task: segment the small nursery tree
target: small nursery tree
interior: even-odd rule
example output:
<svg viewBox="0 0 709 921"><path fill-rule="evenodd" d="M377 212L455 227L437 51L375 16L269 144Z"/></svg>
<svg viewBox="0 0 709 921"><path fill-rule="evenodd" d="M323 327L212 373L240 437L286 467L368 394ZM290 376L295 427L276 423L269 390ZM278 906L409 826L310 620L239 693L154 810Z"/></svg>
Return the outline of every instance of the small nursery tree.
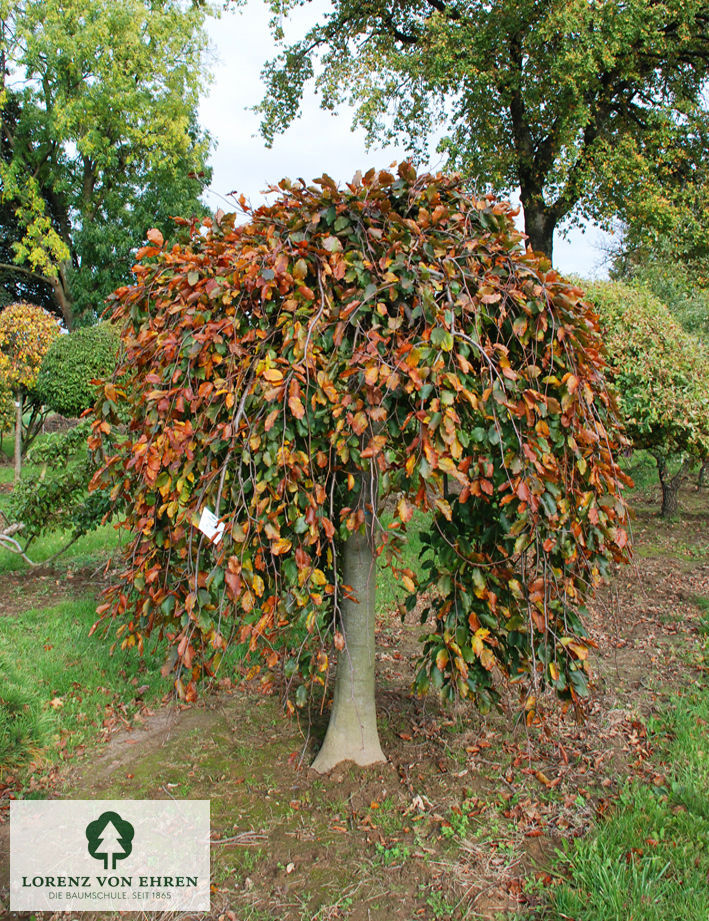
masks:
<svg viewBox="0 0 709 921"><path fill-rule="evenodd" d="M648 450L656 460L662 492L661 516L668 517L677 513L679 489L693 461L701 461L709 455L709 361L701 342L681 328L667 307L647 289L634 287L618 282L599 282L588 286L587 295L598 310L610 366L609 376L616 388L619 408L628 434L634 447Z"/></svg>
<svg viewBox="0 0 709 921"><path fill-rule="evenodd" d="M509 205L469 196L458 177L421 175L402 163L397 176L372 170L341 190L325 175L312 186L282 182L276 203L249 212L250 222L239 227L230 215L193 227L191 244L166 249L157 230L140 254L136 285L118 290L114 319L122 324L123 360L98 403L90 446L104 459L93 485L108 487L131 535L125 549L126 567L99 612L117 618L122 645L141 647L154 629L169 637L177 690L190 701L200 678L214 673L229 641L239 641L258 669L282 667L287 709L306 703L309 686L327 683L333 646L337 653L334 698L327 735L313 767L323 772L345 758L364 765L384 758L377 735L374 690L374 619L375 559L382 555L415 599L415 576L398 559L415 506L432 514L427 575L420 584L432 600L422 616L429 628L415 685L420 693L432 685L448 698L467 697L487 708L495 697L494 671L520 684L529 720L534 718L534 690L548 683L574 702L585 694L588 647L582 617L584 601L613 561L627 556L626 515L614 453L620 442L612 404L605 390L598 324L576 288L562 281L542 258L524 253ZM388 528L378 518L384 502L394 511ZM213 512L224 531L202 518L205 508Z"/></svg>
<svg viewBox="0 0 709 921"><path fill-rule="evenodd" d="M55 340L42 361L35 387L38 399L50 409L66 417L76 417L95 403L97 394L96 386L91 384L92 380L111 377L116 364L119 341L117 333L107 322L91 327L80 328Z"/></svg>
<svg viewBox="0 0 709 921"><path fill-rule="evenodd" d="M6 515L7 522L0 530L0 544L23 557L30 565L35 563L28 555L32 544L41 535L58 531L69 531L66 542L54 556L59 556L79 537L96 527L108 509L106 495L99 491L88 495L88 484L95 470L87 450L88 423L84 420L68 431L48 434L41 443L27 452L28 458L40 468L38 476L17 479ZM68 416L76 416L93 404L97 394L92 379L109 377L115 370L119 338L110 324L102 324L56 337L44 356L31 394L34 406L42 405ZM2 419L2 393L0 389L0 423Z"/></svg>
<svg viewBox="0 0 709 921"><path fill-rule="evenodd" d="M58 321L42 308L23 302L15 302L0 311L0 381L13 393L15 405L15 446L14 450L15 482L19 480L21 469L22 445L22 420L25 397L35 384L42 359L52 343L60 334Z"/></svg>
<svg viewBox="0 0 709 921"><path fill-rule="evenodd" d="M82 420L79 424L68 430L49 434L27 453L28 461L39 466L39 474L31 477L23 476L15 485L5 514L1 516L7 521L0 529L0 546L20 555L31 565L39 565L28 554L33 543L39 536L54 532L68 532L65 543L49 558L41 561L43 565L64 553L79 537L97 527L106 513L111 512L108 497L103 491L88 492L88 486L95 469L87 450L88 420Z"/></svg>

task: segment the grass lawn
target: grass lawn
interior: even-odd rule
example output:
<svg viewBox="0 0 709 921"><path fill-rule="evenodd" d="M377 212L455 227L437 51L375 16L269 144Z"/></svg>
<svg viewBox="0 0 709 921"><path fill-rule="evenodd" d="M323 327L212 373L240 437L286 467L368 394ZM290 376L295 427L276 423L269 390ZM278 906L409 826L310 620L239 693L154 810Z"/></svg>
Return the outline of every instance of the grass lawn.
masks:
<svg viewBox="0 0 709 921"><path fill-rule="evenodd" d="M17 618L5 617L0 624L0 674L4 675L0 694L0 765L12 767L32 756L41 763L59 760L98 736L105 719L130 719L147 702L154 702L170 689L170 682L163 678L148 653L157 645L152 643L143 660L132 652L117 649L113 656L107 654L107 641L99 635L89 636L89 630L96 618L94 600L76 600L25 612Z"/></svg>
<svg viewBox="0 0 709 921"><path fill-rule="evenodd" d="M566 847L555 867L563 876L561 885L551 888L550 903L538 916L546 920L572 918L576 921L640 921L706 921L709 916L709 714L709 691L705 681L694 683L665 707L651 725L651 740L656 749L655 761L660 777L657 785L636 781L626 784L611 815L587 836Z"/></svg>
<svg viewBox="0 0 709 921"><path fill-rule="evenodd" d="M16 765L31 758L51 761L64 757L96 735L105 719L112 716L129 721L144 704L154 702L172 690L173 678L164 679L159 673L164 647L155 640L148 644L142 660L133 650L115 650L112 656L107 653L113 637L87 636L95 617L96 600L88 598L25 611L0 620L0 675L4 675L0 695L0 765ZM116 531L109 524L81 538L55 565L62 568L92 565L117 548ZM406 592L381 560L377 604L379 611L389 611ZM32 546L33 559L43 560L65 543L69 535L60 531L39 540ZM402 565L418 568L418 531L428 523L421 514L411 525L411 536ZM0 574L32 569L21 558L7 550L0 550ZM218 677L232 674L243 650L233 645L222 661Z"/></svg>
<svg viewBox="0 0 709 921"><path fill-rule="evenodd" d="M652 783L636 779L625 784L611 813L588 835L569 843L558 855L555 868L560 884L547 890L546 906L533 917L549 921L569 919L576 921L655 921L706 921L709 917L709 687L706 678L709 667L709 597L696 597L693 602L703 612L698 646L687 654L687 680L683 689L672 689L656 716L647 721L648 738L653 750L652 764L656 772Z"/></svg>

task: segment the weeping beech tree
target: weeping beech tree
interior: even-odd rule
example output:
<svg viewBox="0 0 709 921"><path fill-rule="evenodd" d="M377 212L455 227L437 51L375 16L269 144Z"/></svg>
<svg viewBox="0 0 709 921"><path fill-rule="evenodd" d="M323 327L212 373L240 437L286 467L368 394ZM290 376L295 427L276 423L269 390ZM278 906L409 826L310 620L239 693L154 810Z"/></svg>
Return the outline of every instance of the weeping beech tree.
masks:
<svg viewBox="0 0 709 921"><path fill-rule="evenodd" d="M501 677L517 683L529 722L534 721L539 690L548 685L576 705L587 692L589 638L583 624L584 602L613 562L627 559L626 515L614 453L623 441L604 381L598 321L579 290L560 279L543 258L524 251L509 205L471 196L458 177L422 175L404 162L396 175L371 170L341 189L326 175L311 185L282 181L273 204L250 211L246 224L223 214L192 228L190 243L167 248L156 230L140 253L135 285L118 290L113 320L122 325L123 361L97 404L90 445L101 465L92 485L110 489L114 508L125 512L125 570L108 592L97 623L117 621L121 645L141 648L154 630L169 638L171 653L163 668L186 700L194 700L199 680L215 674L228 643L237 642L266 687L278 682L290 713L319 685L326 687L337 655L333 703L326 738L313 766L323 772L345 758L366 765L383 759L376 726L374 666L376 561L383 558L409 592L408 609L423 592L425 635L414 690L423 694L431 686L448 699L469 698L485 709L495 702ZM416 507L429 515L421 577L403 565L400 553Z"/></svg>

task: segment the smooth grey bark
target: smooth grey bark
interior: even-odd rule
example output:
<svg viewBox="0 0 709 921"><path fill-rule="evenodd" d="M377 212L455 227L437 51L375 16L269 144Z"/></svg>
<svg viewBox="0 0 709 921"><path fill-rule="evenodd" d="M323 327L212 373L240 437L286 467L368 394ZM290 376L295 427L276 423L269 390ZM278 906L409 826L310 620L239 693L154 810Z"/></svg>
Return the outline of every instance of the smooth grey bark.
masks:
<svg viewBox="0 0 709 921"><path fill-rule="evenodd" d="M338 657L331 715L323 744L311 767L319 773L326 773L342 761L350 760L362 766L386 761L379 740L376 718L375 691L375 615L376 561L372 551L370 528L368 525L364 533L353 533L343 547L343 581L353 588L357 601L345 599L342 604L341 617L345 644Z"/></svg>
<svg viewBox="0 0 709 921"><path fill-rule="evenodd" d="M23 397L21 391L15 392L15 406L16 410L15 429L14 458L14 483L19 482L21 473L22 439L22 415Z"/></svg>

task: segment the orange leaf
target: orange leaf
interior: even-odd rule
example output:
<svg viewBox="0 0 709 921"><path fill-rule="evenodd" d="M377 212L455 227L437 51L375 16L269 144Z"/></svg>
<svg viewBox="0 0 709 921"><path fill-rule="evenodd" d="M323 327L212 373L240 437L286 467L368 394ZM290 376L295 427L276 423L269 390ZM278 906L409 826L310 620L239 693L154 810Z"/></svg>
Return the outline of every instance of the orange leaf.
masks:
<svg viewBox="0 0 709 921"><path fill-rule="evenodd" d="M480 661L483 667L488 671L492 669L495 663L495 658L492 652L488 647L484 647L480 654Z"/></svg>
<svg viewBox="0 0 709 921"><path fill-rule="evenodd" d="M305 415L305 409L299 397L292 393L288 401L289 408L294 416L298 419L302 419Z"/></svg>

